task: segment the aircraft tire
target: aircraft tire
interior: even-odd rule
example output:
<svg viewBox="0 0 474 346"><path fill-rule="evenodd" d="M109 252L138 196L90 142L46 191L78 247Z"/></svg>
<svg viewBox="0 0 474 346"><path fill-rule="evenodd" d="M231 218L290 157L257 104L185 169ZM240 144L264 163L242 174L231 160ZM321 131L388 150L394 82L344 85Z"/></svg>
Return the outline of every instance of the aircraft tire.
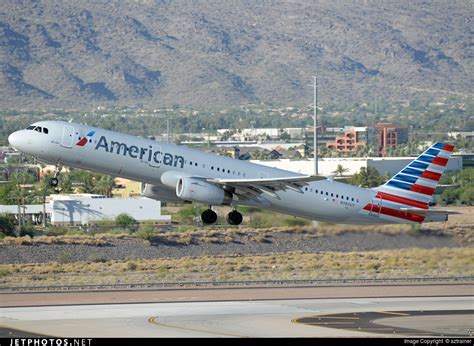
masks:
<svg viewBox="0 0 474 346"><path fill-rule="evenodd" d="M216 222L217 220L217 215L213 210L209 209L206 209L201 215L201 219L204 224L212 224Z"/></svg>
<svg viewBox="0 0 474 346"><path fill-rule="evenodd" d="M227 222L231 225L239 225L242 223L243 219L243 217L241 213L235 210L234 210L227 214Z"/></svg>

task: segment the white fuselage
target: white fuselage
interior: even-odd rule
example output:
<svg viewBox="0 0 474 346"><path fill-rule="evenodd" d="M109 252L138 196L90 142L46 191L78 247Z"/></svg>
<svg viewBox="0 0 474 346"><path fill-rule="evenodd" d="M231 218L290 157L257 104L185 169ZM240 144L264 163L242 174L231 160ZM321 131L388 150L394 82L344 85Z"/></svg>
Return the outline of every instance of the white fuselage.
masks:
<svg viewBox="0 0 474 346"><path fill-rule="evenodd" d="M56 121L42 121L33 124L46 128L49 133L27 130L20 130L11 135L9 139L13 146L26 153L36 156L41 161L69 166L130 179L156 185L163 185L164 173L175 171L177 175L210 178L240 179L285 177L300 175L296 173L217 155L169 143L156 141L79 124ZM310 183L299 192L291 189L278 191L274 194L262 194L261 202L246 203L245 201L234 201L234 204L249 204L291 215L322 221L341 223L395 223L408 221L383 218L377 213L362 212L363 207L372 202L377 192L328 179ZM175 190L167 184L169 190Z"/></svg>

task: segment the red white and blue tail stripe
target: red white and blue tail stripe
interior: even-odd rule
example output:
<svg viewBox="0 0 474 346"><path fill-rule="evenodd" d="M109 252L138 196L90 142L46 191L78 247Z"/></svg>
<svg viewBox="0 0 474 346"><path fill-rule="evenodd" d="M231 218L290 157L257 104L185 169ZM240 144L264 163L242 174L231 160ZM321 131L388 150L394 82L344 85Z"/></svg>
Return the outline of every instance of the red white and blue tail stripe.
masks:
<svg viewBox="0 0 474 346"><path fill-rule="evenodd" d="M442 175L445 171L450 156L455 148L451 145L442 143L436 143L429 148L386 183L377 189L381 193L390 194L401 198L401 203L411 206L422 208L427 208L438 183Z"/></svg>
<svg viewBox="0 0 474 346"><path fill-rule="evenodd" d="M374 196L374 200L363 209L373 214L375 212L381 217L387 218L393 221L402 219L407 221L416 222L424 222L426 217L426 212L416 214L417 209L429 210L429 204L441 177L445 171L449 159L454 149L452 145L441 143L436 143L409 164L383 185L375 189L378 193Z"/></svg>

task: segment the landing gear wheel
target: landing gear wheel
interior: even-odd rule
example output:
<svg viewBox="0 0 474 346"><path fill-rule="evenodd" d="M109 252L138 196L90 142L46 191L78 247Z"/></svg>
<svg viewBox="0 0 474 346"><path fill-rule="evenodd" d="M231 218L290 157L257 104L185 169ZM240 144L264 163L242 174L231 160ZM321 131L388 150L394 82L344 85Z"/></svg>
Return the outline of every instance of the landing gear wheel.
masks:
<svg viewBox="0 0 474 346"><path fill-rule="evenodd" d="M208 209L201 213L201 219L204 224L212 224L216 222L217 220L217 215L212 209Z"/></svg>
<svg viewBox="0 0 474 346"><path fill-rule="evenodd" d="M58 178L54 177L49 180L49 185L52 187L57 187L59 185L59 181Z"/></svg>
<svg viewBox="0 0 474 346"><path fill-rule="evenodd" d="M243 217L241 213L235 210L234 210L227 214L227 222L231 225L239 225L242 223Z"/></svg>

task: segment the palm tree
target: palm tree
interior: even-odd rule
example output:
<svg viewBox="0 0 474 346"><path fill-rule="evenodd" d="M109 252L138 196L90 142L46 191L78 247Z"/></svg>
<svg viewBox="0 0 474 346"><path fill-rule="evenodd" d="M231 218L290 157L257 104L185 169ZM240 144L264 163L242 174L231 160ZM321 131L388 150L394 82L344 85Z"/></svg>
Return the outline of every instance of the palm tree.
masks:
<svg viewBox="0 0 474 346"><path fill-rule="evenodd" d="M11 175L11 183L13 184L13 188L9 194L9 199L13 201L17 204L18 208L18 223L19 229L23 223L23 219L21 209L21 207L25 204L25 200L28 196L28 191L21 185L26 183L28 178L26 173L18 171Z"/></svg>
<svg viewBox="0 0 474 346"><path fill-rule="evenodd" d="M336 168L332 173L336 173L336 176L342 177L344 174L345 173L349 171L349 169L348 168L344 168L341 164L338 164Z"/></svg>
<svg viewBox="0 0 474 346"><path fill-rule="evenodd" d="M115 178L111 176L107 175L103 175L95 182L94 191L96 192L106 196L109 199L112 195L112 190L115 184Z"/></svg>

